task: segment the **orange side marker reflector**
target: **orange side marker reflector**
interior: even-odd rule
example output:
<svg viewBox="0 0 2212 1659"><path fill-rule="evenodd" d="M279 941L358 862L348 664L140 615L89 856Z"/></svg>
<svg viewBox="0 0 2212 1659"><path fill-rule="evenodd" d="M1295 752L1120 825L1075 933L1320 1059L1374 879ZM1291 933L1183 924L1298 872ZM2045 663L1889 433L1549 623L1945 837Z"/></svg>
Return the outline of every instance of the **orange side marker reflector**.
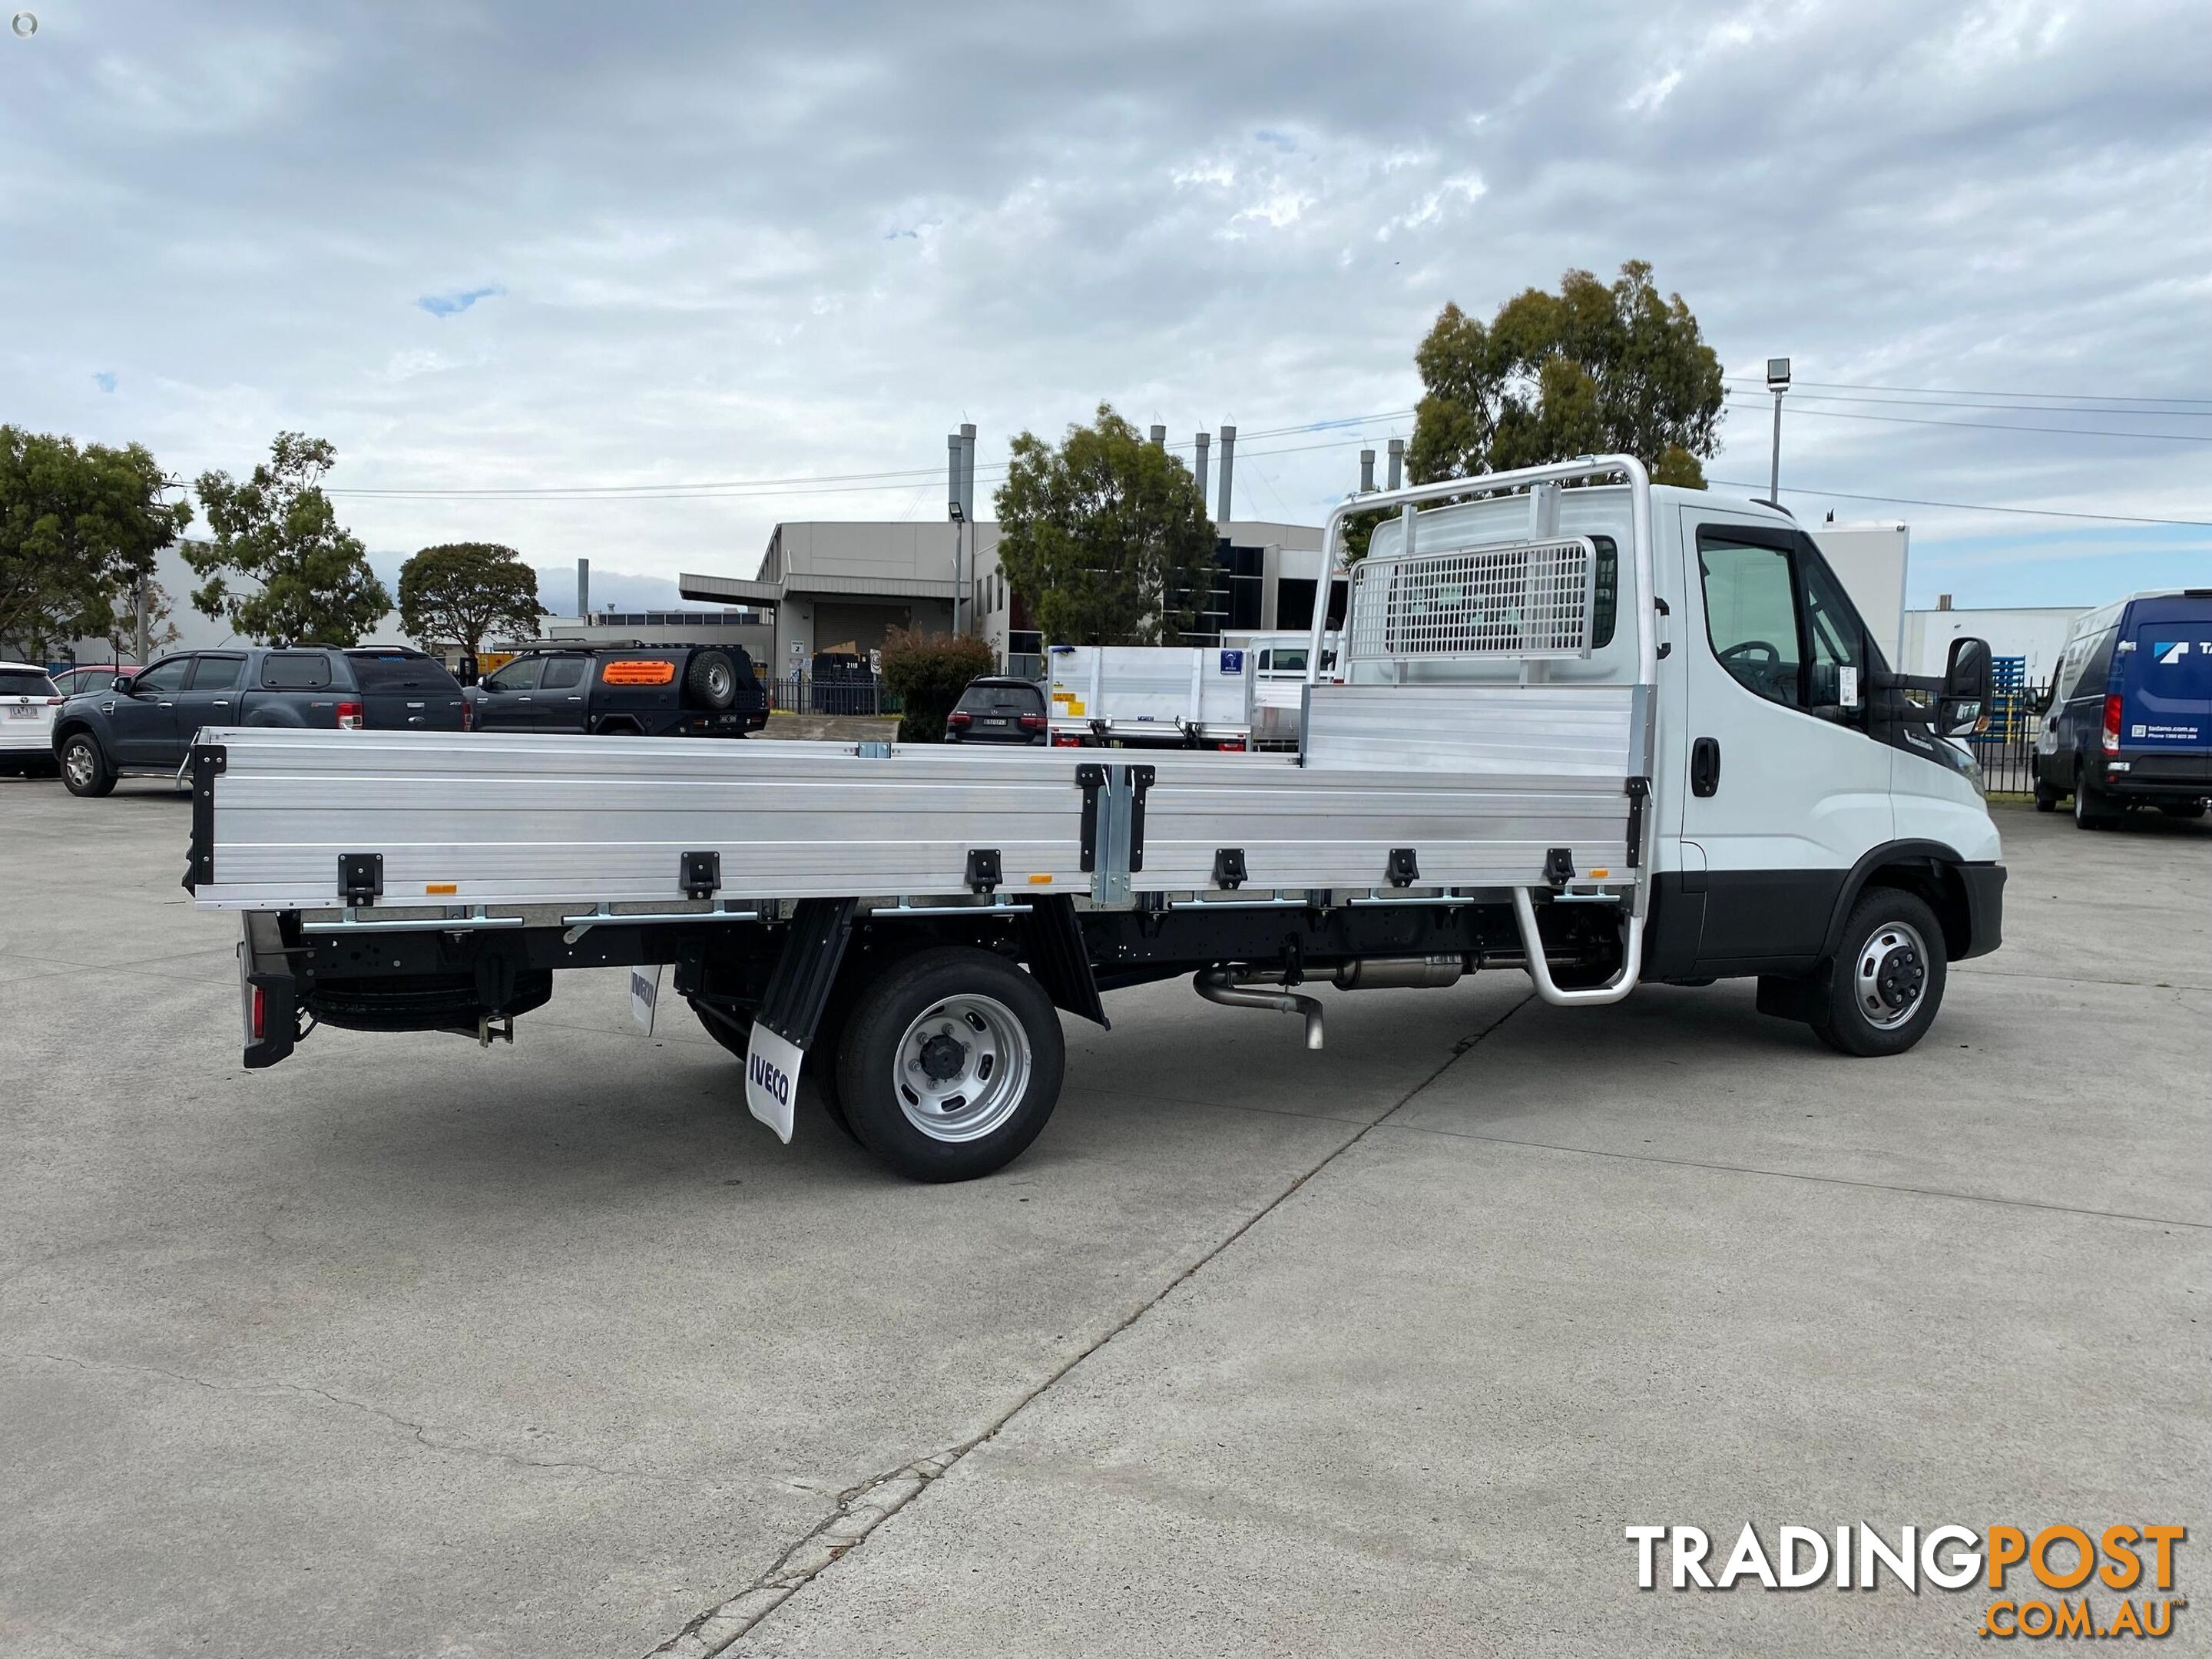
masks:
<svg viewBox="0 0 2212 1659"><path fill-rule="evenodd" d="M1042 874L1033 873L1027 878L1029 884L1035 885L1049 884L1054 878L1048 873Z"/></svg>
<svg viewBox="0 0 2212 1659"><path fill-rule="evenodd" d="M456 895L458 891L458 884L454 883L433 883L425 884L424 891L427 896L448 896Z"/></svg>

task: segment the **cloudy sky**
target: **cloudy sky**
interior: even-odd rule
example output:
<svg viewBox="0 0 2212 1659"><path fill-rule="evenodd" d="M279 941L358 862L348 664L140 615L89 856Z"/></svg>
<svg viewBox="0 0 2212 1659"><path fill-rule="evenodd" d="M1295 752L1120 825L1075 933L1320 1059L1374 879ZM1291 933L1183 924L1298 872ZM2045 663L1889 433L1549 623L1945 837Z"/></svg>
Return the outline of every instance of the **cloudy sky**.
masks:
<svg viewBox="0 0 2212 1659"><path fill-rule="evenodd" d="M684 568L749 574L779 518L941 518L945 430L977 422L985 489L1014 430L1056 431L1103 399L1174 434L1239 424L1238 515L1315 520L1353 480L1358 447L1410 430L1413 345L1445 300L1485 314L1518 289L1641 257L1688 301L1735 380L1714 478L1765 484L1769 417L1757 380L1770 353L1796 360L1783 456L1785 498L1801 515L1909 520L1917 601L2070 603L2212 573L2212 72L2202 3L1842 3L1574 6L1119 5L185 4L30 0L37 30L0 36L0 420L150 447L174 473L247 469L284 427L332 439L345 492L343 513L380 555L459 538L509 541L537 564L665 578ZM2109 515L2051 518L1913 502Z"/></svg>

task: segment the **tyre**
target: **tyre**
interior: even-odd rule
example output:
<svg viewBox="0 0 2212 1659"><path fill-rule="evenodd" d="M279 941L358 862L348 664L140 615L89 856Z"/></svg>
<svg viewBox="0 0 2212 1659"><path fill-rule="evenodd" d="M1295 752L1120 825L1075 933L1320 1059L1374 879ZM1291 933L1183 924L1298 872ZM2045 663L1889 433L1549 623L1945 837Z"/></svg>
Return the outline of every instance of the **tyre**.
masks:
<svg viewBox="0 0 2212 1659"><path fill-rule="evenodd" d="M696 652L687 671L685 681L686 690L694 702L713 711L726 711L735 701L738 684L735 667L727 653L709 649Z"/></svg>
<svg viewBox="0 0 2212 1659"><path fill-rule="evenodd" d="M63 781L70 793L82 797L103 797L112 793L118 776L95 737L87 731L72 733L64 743L60 756Z"/></svg>
<svg viewBox="0 0 2212 1659"><path fill-rule="evenodd" d="M2108 830L2117 825L2122 816L2122 810L2102 792L2093 789L2084 779L2077 778L2074 795L2074 817L2077 827L2085 830Z"/></svg>
<svg viewBox="0 0 2212 1659"><path fill-rule="evenodd" d="M838 1010L835 1000L825 1012L812 1047L808 1052L810 1063L803 1073L803 1080L813 1084L832 1122L848 1138L858 1140L839 1097L836 1081L836 1048L840 1031L834 1023ZM742 1062L749 1054L750 1021L740 1014L725 1014L692 998L690 1003L707 1033Z"/></svg>
<svg viewBox="0 0 2212 1659"><path fill-rule="evenodd" d="M1812 1024L1823 1042L1840 1052L1860 1057L1900 1054L1917 1043L1933 1021L1946 988L1948 960L1942 926L1929 907L1916 895L1896 889L1869 889L1851 912L1830 969L1827 995Z"/></svg>
<svg viewBox="0 0 2212 1659"><path fill-rule="evenodd" d="M860 1141L898 1174L922 1182L958 1182L994 1173L1020 1154L1042 1131L1056 1103L1064 1067L1064 1043L1056 1011L1035 978L990 951L966 945L930 948L889 966L861 992L838 1048L838 1084L844 1108Z"/></svg>
<svg viewBox="0 0 2212 1659"><path fill-rule="evenodd" d="M2166 817L2184 821L2203 819L2207 814L2207 802L2201 800L2162 803L2160 809Z"/></svg>
<svg viewBox="0 0 2212 1659"><path fill-rule="evenodd" d="M2039 812L2048 813L2055 811L2063 793L2039 778L2034 784L2033 802L2035 810Z"/></svg>

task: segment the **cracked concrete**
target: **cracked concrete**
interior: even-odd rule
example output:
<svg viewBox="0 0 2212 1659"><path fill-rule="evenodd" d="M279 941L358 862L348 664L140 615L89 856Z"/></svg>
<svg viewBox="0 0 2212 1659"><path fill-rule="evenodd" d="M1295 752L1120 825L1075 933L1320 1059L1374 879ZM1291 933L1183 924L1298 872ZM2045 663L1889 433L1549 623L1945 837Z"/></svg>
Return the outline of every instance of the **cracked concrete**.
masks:
<svg viewBox="0 0 2212 1659"><path fill-rule="evenodd" d="M74 967L22 981L7 1032L0 1197L0 1653L766 1654L1955 1650L1954 1605L1924 1599L1636 1598L1617 1559L1624 1516L2087 1515L2193 1503L2212 1483L2203 1314L2209 1114L2200 1080L2212 836L2080 836L2051 820L2011 821L2015 950L1960 969L1938 1036L1903 1061L1855 1066L1750 1012L1747 987L1647 993L1617 1011L1547 1011L1502 975L1447 993L1332 997L1330 1050L1308 1056L1283 1021L1211 1009L1174 985L1115 997L1113 1035L1073 1028L1068 1095L1048 1135L1002 1179L947 1190L888 1181L809 1110L787 1150L750 1124L726 1057L687 1025L645 1041L626 1033L619 975L576 975L512 1051L322 1033L276 1073L240 1073L228 977L179 971L228 949L228 928L172 902L183 805L129 786L112 802L72 802L53 785L0 786L0 828L33 859L0 865L0 950L65 963L161 963L143 977ZM2094 1110L2052 1031L2103 1033ZM97 889L31 876L97 866ZM2076 860L2112 897L2079 902Z"/></svg>

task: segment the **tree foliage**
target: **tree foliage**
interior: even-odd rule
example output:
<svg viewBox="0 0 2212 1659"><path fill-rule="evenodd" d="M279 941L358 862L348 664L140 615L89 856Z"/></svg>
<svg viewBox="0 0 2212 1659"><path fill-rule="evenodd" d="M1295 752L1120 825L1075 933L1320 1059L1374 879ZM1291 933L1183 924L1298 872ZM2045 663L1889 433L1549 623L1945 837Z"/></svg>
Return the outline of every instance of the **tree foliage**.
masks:
<svg viewBox="0 0 2212 1659"><path fill-rule="evenodd" d="M40 654L78 637L104 635L119 599L151 578L158 550L173 543L192 518L190 504L162 500L169 485L149 452L137 443L118 448L0 425L0 636Z"/></svg>
<svg viewBox="0 0 2212 1659"><path fill-rule="evenodd" d="M1425 390L1407 457L1414 482L1533 465L1594 453L1626 453L1642 459L1657 483L1704 487L1700 459L1716 451L1723 390L1720 362L1679 294L1662 299L1652 283L1649 263L1631 260L1609 288L1584 270L1569 270L1556 295L1530 289L1504 303L1487 326L1448 303L1415 355Z"/></svg>
<svg viewBox="0 0 2212 1659"><path fill-rule="evenodd" d="M216 540L211 544L186 545L184 556L205 582L191 595L194 606L206 616L226 617L235 629L259 641L310 641L343 647L355 645L391 608L390 594L368 566L361 541L341 526L319 483L337 458L333 445L295 432L281 432L273 442L270 456L241 484L218 470L203 473L196 486ZM249 592L234 587L240 580L258 585Z"/></svg>
<svg viewBox="0 0 2212 1659"><path fill-rule="evenodd" d="M1024 431L1013 441L1010 475L994 496L1000 532L998 554L1011 589L1021 596L1048 643L1146 645L1170 642L1193 623L1212 581L1218 538L1194 479L1182 462L1150 442L1109 405L1101 404L1092 426L1072 425L1058 447Z"/></svg>
<svg viewBox="0 0 2212 1659"><path fill-rule="evenodd" d="M420 643L453 642L474 657L486 637L534 638L544 609L538 599L538 574L513 548L495 544L465 543L434 545L421 550L403 565L398 583L398 601L403 629Z"/></svg>
<svg viewBox="0 0 2212 1659"><path fill-rule="evenodd" d="M946 718L970 680L995 672L995 665L989 646L974 635L932 635L917 629L890 629L882 651L882 670L884 684L902 698L902 712L897 736L902 742L935 743L942 741Z"/></svg>

